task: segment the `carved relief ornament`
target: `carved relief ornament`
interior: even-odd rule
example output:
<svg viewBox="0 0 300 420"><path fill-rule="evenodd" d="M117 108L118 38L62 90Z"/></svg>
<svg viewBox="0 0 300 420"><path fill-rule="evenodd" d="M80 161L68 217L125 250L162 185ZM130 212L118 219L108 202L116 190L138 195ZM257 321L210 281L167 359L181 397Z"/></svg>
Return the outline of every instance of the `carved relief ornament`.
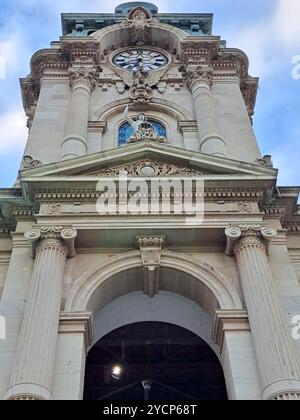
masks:
<svg viewBox="0 0 300 420"><path fill-rule="evenodd" d="M196 82L207 84L209 88L212 84L213 76L213 70L211 67L205 66L194 66L188 65L185 70L185 76L187 84L190 90L192 90Z"/></svg>
<svg viewBox="0 0 300 420"><path fill-rule="evenodd" d="M153 177L158 176L201 176L205 174L204 172L195 170L191 168L178 166L173 164L161 162L150 160L143 160L128 164L102 170L94 174L99 177L118 176L125 173L130 176L145 176L143 177L149 176Z"/></svg>
<svg viewBox="0 0 300 420"><path fill-rule="evenodd" d="M148 295L151 299L152 298L159 293L160 283L160 271L161 255L165 242L165 237L161 236L159 237L137 237L136 242L137 242L137 246L140 250L144 273L144 293Z"/></svg>
<svg viewBox="0 0 300 420"><path fill-rule="evenodd" d="M132 45L143 46L150 43L151 39L151 26L150 24L152 20L152 16L150 12L142 7L138 6L130 11L127 20L123 23L130 28L130 38Z"/></svg>
<svg viewBox="0 0 300 420"><path fill-rule="evenodd" d="M91 67L79 67L75 66L69 69L69 79L70 85L73 89L80 88L84 88L91 92L95 86L96 82L96 76L97 72L95 68Z"/></svg>

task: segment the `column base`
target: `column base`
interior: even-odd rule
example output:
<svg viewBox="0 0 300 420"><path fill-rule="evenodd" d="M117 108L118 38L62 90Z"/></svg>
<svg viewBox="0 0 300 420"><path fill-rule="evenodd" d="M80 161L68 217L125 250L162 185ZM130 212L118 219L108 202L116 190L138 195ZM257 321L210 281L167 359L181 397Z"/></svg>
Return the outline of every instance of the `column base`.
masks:
<svg viewBox="0 0 300 420"><path fill-rule="evenodd" d="M222 157L226 157L227 155L227 151L225 142L220 136L212 134L211 136L207 137L201 141L201 145L200 149L201 153L209 154Z"/></svg>
<svg viewBox="0 0 300 420"><path fill-rule="evenodd" d="M53 400L51 392L47 389L39 385L33 384L19 384L11 387L7 391L4 399L7 400Z"/></svg>
<svg viewBox="0 0 300 420"><path fill-rule="evenodd" d="M263 395L263 400L300 400L300 380L283 380L274 383L265 388Z"/></svg>

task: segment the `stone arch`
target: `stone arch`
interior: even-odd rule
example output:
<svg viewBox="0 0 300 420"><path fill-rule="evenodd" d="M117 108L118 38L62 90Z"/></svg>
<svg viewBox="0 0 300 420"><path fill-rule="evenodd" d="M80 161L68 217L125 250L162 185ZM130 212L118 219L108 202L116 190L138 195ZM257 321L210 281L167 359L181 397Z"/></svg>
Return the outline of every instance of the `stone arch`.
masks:
<svg viewBox="0 0 300 420"><path fill-rule="evenodd" d="M183 107L170 101L162 99L153 99L150 104L148 112L154 111L166 114L173 118L177 121L190 121L195 118ZM114 116L123 112L126 106L131 103L130 99L125 99L123 100L118 100L96 110L93 115L93 121L107 121Z"/></svg>
<svg viewBox="0 0 300 420"><path fill-rule="evenodd" d="M163 250L161 258L162 277L166 273L166 280L162 281L161 289L178 294L191 299L204 308L213 319L216 309L228 310L242 309L241 301L236 290L229 280L221 273L210 266L183 254ZM142 289L143 270L140 252L134 251L109 259L103 264L92 268L80 276L75 282L70 292L65 305L65 311L72 312L80 312L88 310L98 311L106 305L118 297ZM179 282L178 272L181 276ZM139 271L134 274L134 270Z"/></svg>
<svg viewBox="0 0 300 420"><path fill-rule="evenodd" d="M179 53L180 49L181 41L188 37L187 33L180 29L157 21L152 20L150 24L152 46L154 46ZM113 25L99 30L93 33L91 37L95 38L99 41L100 49L100 53L102 54L107 50L112 50L117 48L124 47L124 42L130 41L130 26L124 22L122 23Z"/></svg>

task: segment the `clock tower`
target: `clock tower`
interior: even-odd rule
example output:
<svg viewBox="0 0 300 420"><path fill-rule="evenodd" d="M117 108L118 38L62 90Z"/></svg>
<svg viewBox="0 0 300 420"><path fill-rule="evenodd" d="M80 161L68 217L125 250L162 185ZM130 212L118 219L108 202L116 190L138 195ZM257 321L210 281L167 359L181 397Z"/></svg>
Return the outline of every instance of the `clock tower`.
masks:
<svg viewBox="0 0 300 420"><path fill-rule="evenodd" d="M252 124L259 80L248 73L249 63L244 51L230 47L212 31L213 15L203 13L160 13L155 5L145 2L131 2L118 5L114 13L62 14L62 38L32 56L30 75L20 81L29 134L17 181L13 188L0 191L0 314L5 335L0 335L0 398L9 400L158 399L300 400L300 344L297 317L300 313L300 212L297 204L299 188L277 186L277 173L270 156L261 156Z"/></svg>

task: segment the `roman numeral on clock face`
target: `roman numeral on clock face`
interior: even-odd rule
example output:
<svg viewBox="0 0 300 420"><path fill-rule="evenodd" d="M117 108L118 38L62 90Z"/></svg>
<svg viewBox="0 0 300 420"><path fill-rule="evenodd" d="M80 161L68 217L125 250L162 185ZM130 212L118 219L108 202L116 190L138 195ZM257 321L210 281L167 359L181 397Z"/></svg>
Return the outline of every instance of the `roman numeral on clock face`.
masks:
<svg viewBox="0 0 300 420"><path fill-rule="evenodd" d="M119 67L127 70L131 70L140 63L147 70L157 70L164 66L168 63L168 58L163 54L157 51L145 48L146 49L130 49L123 51L116 55L113 59L113 63Z"/></svg>

